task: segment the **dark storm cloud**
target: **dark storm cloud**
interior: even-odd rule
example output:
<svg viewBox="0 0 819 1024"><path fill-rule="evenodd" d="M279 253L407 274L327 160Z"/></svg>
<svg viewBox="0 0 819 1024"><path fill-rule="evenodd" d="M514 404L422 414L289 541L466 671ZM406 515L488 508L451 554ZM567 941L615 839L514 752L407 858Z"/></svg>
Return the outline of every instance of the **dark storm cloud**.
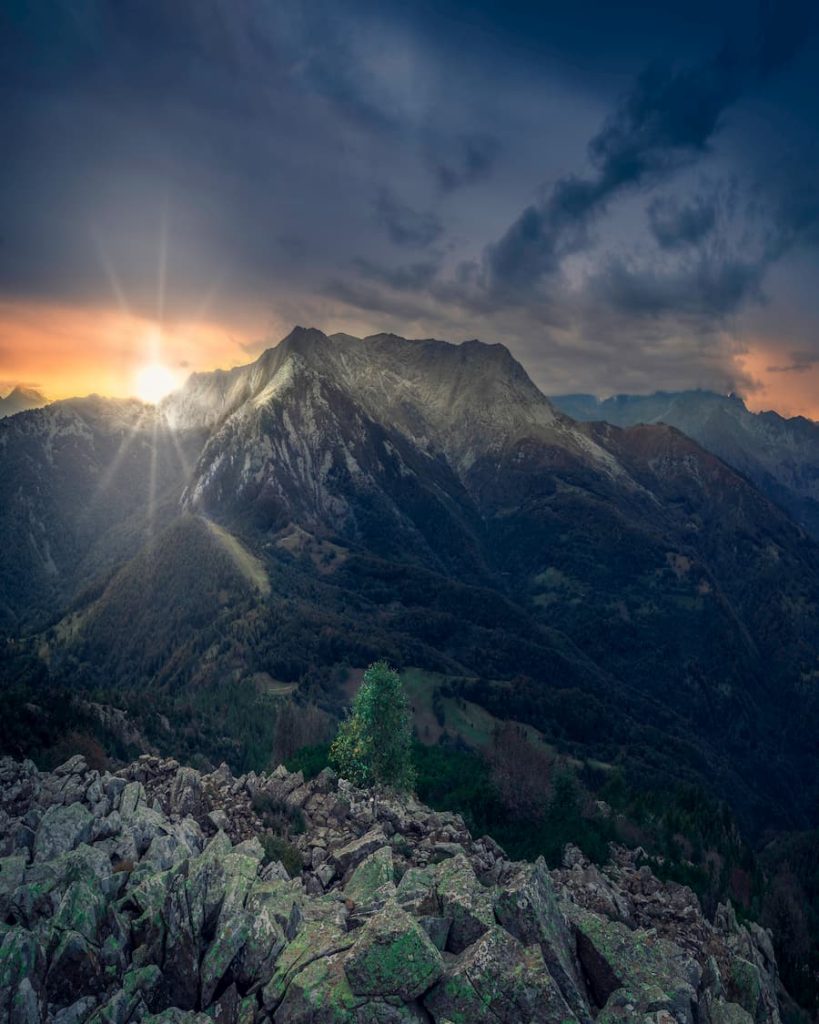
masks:
<svg viewBox="0 0 819 1024"><path fill-rule="evenodd" d="M626 389L637 380L673 381L689 372L722 382L730 376L716 335L730 318L765 309L777 298L770 271L816 242L819 231L816 136L816 60L800 59L798 46L814 44L805 28L806 1L764 6L706 0L670 0L665 5L587 0L562 8L490 0L393 3L189 0L89 0L84 4L34 0L7 5L0 17L0 105L4 151L0 166L0 298L111 304L119 293L133 310L183 318L204 310L232 325L253 308L256 337L286 316L334 329L338 320L430 335L508 340L528 364L582 375L587 388L595 371ZM783 339L772 364L796 368L792 350L810 350L810 287L794 296L794 337ZM738 178L740 201L724 183Z"/></svg>
<svg viewBox="0 0 819 1024"><path fill-rule="evenodd" d="M353 265L362 278L382 283L400 291L418 291L429 287L434 284L440 265L437 260L419 261L411 264L390 268L377 265L363 258L359 258L353 261Z"/></svg>
<svg viewBox="0 0 819 1024"><path fill-rule="evenodd" d="M498 140L489 135L475 134L460 137L454 140L451 154L445 159L434 160L435 172L441 187L446 192L480 181L489 175L499 154L500 146Z"/></svg>
<svg viewBox="0 0 819 1024"><path fill-rule="evenodd" d="M698 254L692 258L682 261L665 272L649 265L632 267L622 258L610 257L590 280L586 299L635 318L675 315L681 320L693 317L710 324L735 312L752 296L759 297L765 266L760 260L744 261L740 258L714 258L706 254Z"/></svg>
<svg viewBox="0 0 819 1024"><path fill-rule="evenodd" d="M436 241L443 232L443 225L433 213L416 210L403 202L388 189L383 189L378 197L376 204L376 212L379 223L384 227L391 240L397 245L412 247L425 247Z"/></svg>
<svg viewBox="0 0 819 1024"><path fill-rule="evenodd" d="M788 62L803 41L801 22L795 21L786 26L766 11L756 45L749 53L727 44L713 57L696 65L675 69L654 63L639 75L634 85L589 144L587 153L596 173L586 178L570 176L558 180L543 200L526 208L500 239L486 250L488 286L500 299L514 300L545 276L556 273L565 257L585 247L593 220L604 213L612 200L624 191L659 182L705 152L725 112L745 91Z"/></svg>
<svg viewBox="0 0 819 1024"><path fill-rule="evenodd" d="M772 373L805 373L819 363L819 352L799 351L795 351L790 354L791 362L786 365L771 365L767 367L767 372Z"/></svg>
<svg viewBox="0 0 819 1024"><path fill-rule="evenodd" d="M647 210L651 230L654 237L661 248L671 250L696 244L702 240L715 226L717 214L715 200L697 196L692 202L682 203L677 198L673 197L658 197L649 203Z"/></svg>

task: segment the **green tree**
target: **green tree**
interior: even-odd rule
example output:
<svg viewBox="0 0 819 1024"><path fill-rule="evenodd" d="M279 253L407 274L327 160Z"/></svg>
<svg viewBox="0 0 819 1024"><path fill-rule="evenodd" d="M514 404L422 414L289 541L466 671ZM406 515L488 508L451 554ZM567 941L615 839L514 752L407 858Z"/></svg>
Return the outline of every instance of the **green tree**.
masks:
<svg viewBox="0 0 819 1024"><path fill-rule="evenodd" d="M412 790L415 780L415 771L412 758L412 718L408 698L398 674L383 660L370 666L354 699L351 711L340 727L330 750L330 762L342 777L361 787L381 786L400 791Z"/></svg>

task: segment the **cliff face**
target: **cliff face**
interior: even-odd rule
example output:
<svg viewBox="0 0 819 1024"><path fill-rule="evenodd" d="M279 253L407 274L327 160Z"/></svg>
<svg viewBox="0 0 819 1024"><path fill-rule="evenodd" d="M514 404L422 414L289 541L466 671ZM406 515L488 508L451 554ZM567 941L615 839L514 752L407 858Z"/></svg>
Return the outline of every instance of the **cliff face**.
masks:
<svg viewBox="0 0 819 1024"><path fill-rule="evenodd" d="M760 927L739 925L730 908L720 907L713 924L705 919L691 890L660 882L627 851L612 849L612 863L599 870L569 846L563 868L550 872L543 861L513 864L490 838L473 839L457 815L432 811L411 799L373 798L326 771L310 783L280 767L271 775L232 777L225 766L207 776L169 760L145 757L115 774L91 771L79 755L51 773L39 773L31 762L0 761L0 1024L157 1024L257 1024L261 1022L493 1024L638 1021L659 1024L779 1024L777 969L768 935ZM276 836L290 831L289 844Z"/></svg>

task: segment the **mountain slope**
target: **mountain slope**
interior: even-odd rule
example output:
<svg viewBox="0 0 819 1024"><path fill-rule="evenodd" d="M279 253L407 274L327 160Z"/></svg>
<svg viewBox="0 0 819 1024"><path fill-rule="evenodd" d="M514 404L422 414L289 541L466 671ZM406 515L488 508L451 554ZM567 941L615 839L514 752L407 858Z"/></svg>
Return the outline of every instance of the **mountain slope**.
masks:
<svg viewBox="0 0 819 1024"><path fill-rule="evenodd" d="M673 428L578 424L555 409L503 346L405 340L388 334L359 339L299 328L249 366L194 377L155 411L114 403L61 405L15 418L0 436L0 466L12 480L3 532L21 552L18 576L31 572L40 590L17 589L13 572L4 583L10 621L31 631L44 621L43 608L68 616L48 643L53 669L63 682L125 680L134 688L270 678L337 708L339 676L380 656L450 677L463 698L537 727L550 741L640 774L647 784L697 780L730 797L748 821L807 822L816 793L817 679L819 664L819 548L746 478ZM54 574L45 574L28 539L30 506L45 536L62 538ZM110 476L116 481L101 501L99 529L85 531L83 496ZM165 592L145 614L133 612L146 579L157 580ZM117 468L124 435L132 436L133 462L121 481ZM225 563L227 585L209 586L209 568ZM154 643L178 612L178 628L167 642ZM156 486L144 487L152 464Z"/></svg>
<svg viewBox="0 0 819 1024"><path fill-rule="evenodd" d="M0 629L27 630L52 618L72 600L78 590L138 551L155 526L175 514L186 477L186 463L201 445L201 437L172 435L151 408L135 401L121 401L94 397L52 403L49 407L12 416L0 422L0 533L6 548L0 564Z"/></svg>
<svg viewBox="0 0 819 1024"><path fill-rule="evenodd" d="M785 418L774 412L751 413L737 395L726 396L707 391L688 391L675 393L658 392L652 395L617 395L602 401L590 395L553 396L551 400L558 408L576 420L605 421L620 426L663 422L678 428L754 481L761 490L819 538L819 424L804 417Z"/></svg>

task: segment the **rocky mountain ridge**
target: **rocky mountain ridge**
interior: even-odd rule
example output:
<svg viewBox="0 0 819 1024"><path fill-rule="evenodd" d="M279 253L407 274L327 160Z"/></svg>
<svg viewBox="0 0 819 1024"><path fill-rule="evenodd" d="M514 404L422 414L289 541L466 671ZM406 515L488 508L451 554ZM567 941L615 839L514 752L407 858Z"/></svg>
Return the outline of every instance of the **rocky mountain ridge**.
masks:
<svg viewBox="0 0 819 1024"><path fill-rule="evenodd" d="M7 395L0 397L0 419L11 416L23 411L40 408L48 404L48 399L36 389L17 384Z"/></svg>
<svg viewBox="0 0 819 1024"><path fill-rule="evenodd" d="M579 421L605 421L621 427L630 427L640 423L649 424L666 423L677 428L747 476L771 498L785 508L819 539L819 423L802 416L784 417L774 411L751 412L739 396L699 390L679 392L659 392L648 395L618 395L602 400L590 395L551 396L552 403L566 414Z"/></svg>
<svg viewBox="0 0 819 1024"><path fill-rule="evenodd" d="M233 777L225 766L206 774L148 755L116 772L90 770L80 755L48 774L29 763L0 760L0 1024L242 1024L468 1022L494 1024L640 1021L644 1024L779 1024L778 977L768 933L754 925L739 925L730 907L720 906L713 922L706 920L693 893L680 885L660 883L633 853L613 847L611 863L599 870L568 846L562 868L549 873L544 863L512 863L490 838L473 839L457 814L433 812L414 800L357 791L327 769L311 782L280 767L272 773ZM293 827L289 843L276 842L284 820ZM289 871L275 858L284 849Z"/></svg>

